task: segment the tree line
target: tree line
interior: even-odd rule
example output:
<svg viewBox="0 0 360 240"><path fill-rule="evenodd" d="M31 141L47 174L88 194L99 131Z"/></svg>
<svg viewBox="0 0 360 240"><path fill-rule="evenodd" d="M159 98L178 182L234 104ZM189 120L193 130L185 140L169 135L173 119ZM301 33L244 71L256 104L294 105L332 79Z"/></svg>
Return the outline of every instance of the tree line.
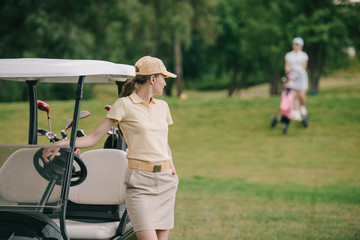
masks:
<svg viewBox="0 0 360 240"><path fill-rule="evenodd" d="M170 71L174 71L178 76L177 80L169 80L166 92L170 95L173 88L177 89L176 94L181 95L183 88L208 89L228 89L229 97L237 90L261 83L269 82L271 94L277 94L280 77L284 74L284 56L291 48L291 40L298 35L305 40L304 50L310 57L308 68L311 85L311 91L315 93L319 90L319 80L326 71L346 66L350 60L345 50L350 46L360 51L360 4L344 0L296 0L292 1L272 0L110 0L103 1L87 0L76 1L70 0L0 0L0 58L11 58L35 57L44 58L97 59L129 64L134 64L137 59L145 55L155 56L161 58ZM23 101L26 97L26 90L7 82L0 81L0 101ZM54 99L66 96L50 85L40 93Z"/></svg>

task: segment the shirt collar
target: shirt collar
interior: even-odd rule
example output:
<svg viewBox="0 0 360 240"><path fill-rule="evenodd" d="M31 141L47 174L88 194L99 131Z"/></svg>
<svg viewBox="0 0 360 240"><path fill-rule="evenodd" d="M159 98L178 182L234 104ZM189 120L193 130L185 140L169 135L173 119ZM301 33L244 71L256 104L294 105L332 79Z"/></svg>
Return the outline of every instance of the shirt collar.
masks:
<svg viewBox="0 0 360 240"><path fill-rule="evenodd" d="M134 91L129 97L133 103L137 104L140 103L144 103L148 104L142 100ZM154 98L152 96L150 103L154 104L156 103Z"/></svg>

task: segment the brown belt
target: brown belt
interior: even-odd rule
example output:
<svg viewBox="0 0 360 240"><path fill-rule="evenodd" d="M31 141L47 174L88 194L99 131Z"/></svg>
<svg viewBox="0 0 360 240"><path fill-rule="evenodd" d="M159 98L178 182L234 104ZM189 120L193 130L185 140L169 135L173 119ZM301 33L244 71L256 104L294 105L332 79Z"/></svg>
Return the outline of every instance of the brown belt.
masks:
<svg viewBox="0 0 360 240"><path fill-rule="evenodd" d="M153 165L145 164L134 162L129 161L128 164L128 168L153 172L160 172L165 171L169 169L170 169L170 164L168 163L163 164L159 165Z"/></svg>

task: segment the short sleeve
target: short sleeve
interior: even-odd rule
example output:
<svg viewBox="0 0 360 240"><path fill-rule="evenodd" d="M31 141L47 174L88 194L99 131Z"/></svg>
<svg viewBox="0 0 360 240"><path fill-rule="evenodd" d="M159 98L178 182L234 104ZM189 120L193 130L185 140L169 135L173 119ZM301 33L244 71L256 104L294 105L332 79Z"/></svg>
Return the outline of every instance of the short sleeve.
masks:
<svg viewBox="0 0 360 240"><path fill-rule="evenodd" d="M309 59L308 54L304 52L303 51L304 55L304 61L308 61Z"/></svg>
<svg viewBox="0 0 360 240"><path fill-rule="evenodd" d="M120 121L124 118L126 111L125 107L125 103L123 99L122 98L118 98L112 106L107 115L105 116L110 119L114 119L118 121Z"/></svg>
<svg viewBox="0 0 360 240"><path fill-rule="evenodd" d="M291 52L288 52L285 56L285 60L288 61L290 60Z"/></svg>
<svg viewBox="0 0 360 240"><path fill-rule="evenodd" d="M167 112L166 117L166 121L168 125L172 125L173 123L172 117L170 111L168 104L166 104L166 108Z"/></svg>

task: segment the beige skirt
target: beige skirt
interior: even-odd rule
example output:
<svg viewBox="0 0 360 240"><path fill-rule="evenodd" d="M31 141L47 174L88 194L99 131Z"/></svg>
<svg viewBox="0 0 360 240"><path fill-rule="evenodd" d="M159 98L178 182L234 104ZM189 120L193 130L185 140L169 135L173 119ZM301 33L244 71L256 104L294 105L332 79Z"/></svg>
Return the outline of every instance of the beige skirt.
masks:
<svg viewBox="0 0 360 240"><path fill-rule="evenodd" d="M161 172L151 172L127 168L126 177L125 181L127 186L126 195L126 204L130 219L135 232L147 230L169 230L174 228L174 215L175 197L179 180L178 179L177 175L172 175L172 169Z"/></svg>

